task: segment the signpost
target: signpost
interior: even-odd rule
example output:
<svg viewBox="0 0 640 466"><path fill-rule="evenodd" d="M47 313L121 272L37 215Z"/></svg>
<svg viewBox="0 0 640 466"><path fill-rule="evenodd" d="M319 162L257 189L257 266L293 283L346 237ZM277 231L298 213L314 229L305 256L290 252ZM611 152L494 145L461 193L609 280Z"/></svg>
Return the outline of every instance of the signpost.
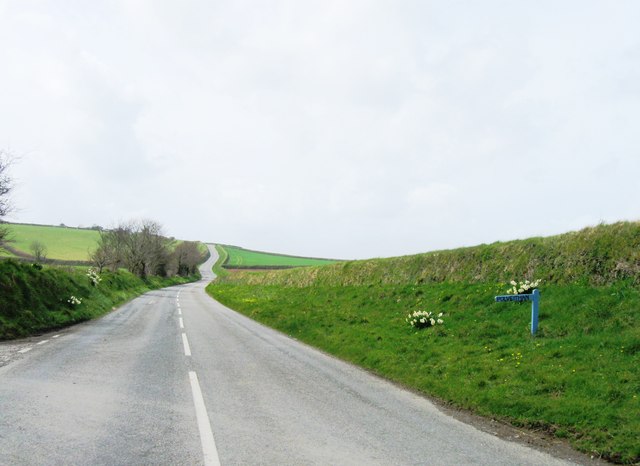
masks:
<svg viewBox="0 0 640 466"><path fill-rule="evenodd" d="M531 321L531 333L533 337L537 331L538 325L538 320L539 306L540 294L538 289L534 289L532 293L530 294L504 295L496 296L495 299L496 302L523 302L530 301L532 302Z"/></svg>

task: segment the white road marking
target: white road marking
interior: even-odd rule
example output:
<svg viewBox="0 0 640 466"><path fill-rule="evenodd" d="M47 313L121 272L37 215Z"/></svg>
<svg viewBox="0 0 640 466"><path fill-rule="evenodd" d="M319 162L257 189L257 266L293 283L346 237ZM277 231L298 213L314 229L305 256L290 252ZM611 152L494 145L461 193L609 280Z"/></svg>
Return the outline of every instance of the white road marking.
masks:
<svg viewBox="0 0 640 466"><path fill-rule="evenodd" d="M179 320L179 324L181 329L184 329L184 325L182 317L180 317Z"/></svg>
<svg viewBox="0 0 640 466"><path fill-rule="evenodd" d="M23 354L33 349L33 347L28 347L23 349L22 349L18 351L18 352Z"/></svg>
<svg viewBox="0 0 640 466"><path fill-rule="evenodd" d="M55 335L51 338L55 339L61 336L59 335L61 334L56 334L58 335Z"/></svg>
<svg viewBox="0 0 640 466"><path fill-rule="evenodd" d="M182 337L184 350L185 356L191 356L191 352L187 337L185 333L182 333Z"/></svg>
<svg viewBox="0 0 640 466"><path fill-rule="evenodd" d="M178 310L178 315L181 316L182 314L182 312L179 308Z"/></svg>
<svg viewBox="0 0 640 466"><path fill-rule="evenodd" d="M42 345L48 342L50 340L45 340L38 342L37 345Z"/></svg>
<svg viewBox="0 0 640 466"><path fill-rule="evenodd" d="M189 370L189 375L196 414L197 421L204 458L204 462L205 466L219 466L220 462L208 415L196 373Z"/></svg>

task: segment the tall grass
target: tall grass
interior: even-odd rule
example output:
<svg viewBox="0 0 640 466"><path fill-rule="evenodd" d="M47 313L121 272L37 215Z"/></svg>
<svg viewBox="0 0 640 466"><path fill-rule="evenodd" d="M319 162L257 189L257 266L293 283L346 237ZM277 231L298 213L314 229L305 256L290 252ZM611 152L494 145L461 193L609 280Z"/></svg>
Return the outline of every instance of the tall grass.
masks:
<svg viewBox="0 0 640 466"><path fill-rule="evenodd" d="M343 262L336 264L299 270L273 271L257 274L240 272L233 275L235 281L256 284L276 284L290 286L331 285L406 284L438 283L442 282L493 283L506 282L515 278L542 278L547 283L567 284L580 283L596 286L608 285L622 279L629 279L635 284L640 284L640 222L620 222L612 225L601 225L566 234L543 238L535 238L393 258Z"/></svg>

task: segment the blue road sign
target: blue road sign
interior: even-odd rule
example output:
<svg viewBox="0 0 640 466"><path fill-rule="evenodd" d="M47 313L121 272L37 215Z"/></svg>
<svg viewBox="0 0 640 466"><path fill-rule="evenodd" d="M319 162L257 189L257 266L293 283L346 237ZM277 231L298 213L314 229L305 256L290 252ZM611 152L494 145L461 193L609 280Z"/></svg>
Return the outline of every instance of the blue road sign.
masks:
<svg viewBox="0 0 640 466"><path fill-rule="evenodd" d="M531 334L535 336L538 326L538 320L539 308L540 294L538 289L534 289L531 294L505 295L496 296L495 299L496 302L523 302L530 301L532 302L531 323Z"/></svg>
<svg viewBox="0 0 640 466"><path fill-rule="evenodd" d="M496 296L495 299L496 302L508 302L512 301L519 302L523 302L530 301L532 296L533 295L527 294L520 294L518 295L504 295Z"/></svg>

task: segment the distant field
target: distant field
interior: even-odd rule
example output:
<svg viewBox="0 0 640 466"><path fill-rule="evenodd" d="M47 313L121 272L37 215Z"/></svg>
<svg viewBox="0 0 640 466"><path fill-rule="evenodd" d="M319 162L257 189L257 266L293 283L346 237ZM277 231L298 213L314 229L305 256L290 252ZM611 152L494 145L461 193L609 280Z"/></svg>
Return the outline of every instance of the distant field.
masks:
<svg viewBox="0 0 640 466"><path fill-rule="evenodd" d="M98 231L63 227L14 224L7 224L12 242L7 243L10 247L26 254L31 254L31 245L35 240L43 243L47 249L46 257L50 259L77 261L87 261L91 250L95 249L99 236Z"/></svg>
<svg viewBox="0 0 640 466"><path fill-rule="evenodd" d="M228 258L224 265L226 268L249 268L272 267L292 267L311 266L326 265L338 262L337 260L314 258L309 258L254 251L232 246L220 246L227 253Z"/></svg>

